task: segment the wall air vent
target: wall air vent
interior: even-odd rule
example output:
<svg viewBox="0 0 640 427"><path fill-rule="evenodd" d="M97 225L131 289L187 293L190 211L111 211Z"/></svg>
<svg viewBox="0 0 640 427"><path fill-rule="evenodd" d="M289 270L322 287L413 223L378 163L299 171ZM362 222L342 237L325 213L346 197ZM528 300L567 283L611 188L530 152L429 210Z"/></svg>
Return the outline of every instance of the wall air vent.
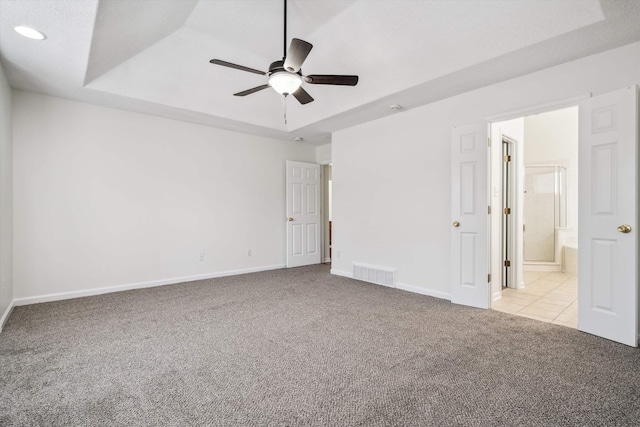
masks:
<svg viewBox="0 0 640 427"><path fill-rule="evenodd" d="M384 267L371 265L357 262L353 262L353 278L356 279L366 281L372 283L390 287L396 287L397 275L397 269L388 267Z"/></svg>

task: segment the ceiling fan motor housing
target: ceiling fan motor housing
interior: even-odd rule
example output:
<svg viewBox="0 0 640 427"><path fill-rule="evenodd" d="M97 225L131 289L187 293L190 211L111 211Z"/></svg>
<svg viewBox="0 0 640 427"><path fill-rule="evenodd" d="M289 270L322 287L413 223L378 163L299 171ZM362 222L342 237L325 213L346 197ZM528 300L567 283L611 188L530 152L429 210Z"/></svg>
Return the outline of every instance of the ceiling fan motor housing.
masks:
<svg viewBox="0 0 640 427"><path fill-rule="evenodd" d="M283 60L279 60L270 64L268 74L269 76L277 72L281 72L284 71L288 72L292 74L297 74L301 76L302 76L301 71L300 69L298 72L293 72L289 71L284 68L284 62Z"/></svg>

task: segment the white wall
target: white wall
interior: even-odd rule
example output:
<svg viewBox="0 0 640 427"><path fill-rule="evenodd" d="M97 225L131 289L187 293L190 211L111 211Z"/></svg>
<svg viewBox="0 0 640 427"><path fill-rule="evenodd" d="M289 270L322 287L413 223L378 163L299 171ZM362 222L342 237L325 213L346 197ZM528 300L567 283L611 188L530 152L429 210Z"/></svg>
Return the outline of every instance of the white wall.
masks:
<svg viewBox="0 0 640 427"><path fill-rule="evenodd" d="M0 332L12 306L13 296L13 272L12 249L13 244L12 179L12 117L11 90L4 71L0 65Z"/></svg>
<svg viewBox="0 0 640 427"><path fill-rule="evenodd" d="M316 163L324 165L332 163L331 162L331 144L327 144L320 146L316 147Z"/></svg>
<svg viewBox="0 0 640 427"><path fill-rule="evenodd" d="M88 290L138 284L158 284L168 281L209 276L222 273L280 267L285 265L285 160L314 162L315 148L177 121L91 105L14 90L14 274L16 303L23 303L49 299L36 297L62 293L66 296L89 294ZM199 260L201 252L206 256L204 261Z"/></svg>
<svg viewBox="0 0 640 427"><path fill-rule="evenodd" d="M640 82L640 42L455 96L445 100L340 131L332 135L334 252L332 271L349 275L354 261L398 268L398 281L414 289L440 296L450 296L450 131L452 126L486 121L488 117L590 93L599 94Z"/></svg>

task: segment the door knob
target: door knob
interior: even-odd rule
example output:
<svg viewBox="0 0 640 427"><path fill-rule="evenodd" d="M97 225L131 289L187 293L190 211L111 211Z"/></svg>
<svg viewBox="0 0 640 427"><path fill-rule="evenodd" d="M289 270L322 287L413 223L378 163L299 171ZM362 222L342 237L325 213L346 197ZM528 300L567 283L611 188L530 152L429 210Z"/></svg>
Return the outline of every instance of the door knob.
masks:
<svg viewBox="0 0 640 427"><path fill-rule="evenodd" d="M458 227L460 226L460 222L459 221L455 221L452 223L453 227Z"/></svg>
<svg viewBox="0 0 640 427"><path fill-rule="evenodd" d="M631 231L631 227L629 225L625 224L624 224L617 227L617 231L621 232L622 233L628 233Z"/></svg>
<svg viewBox="0 0 640 427"><path fill-rule="evenodd" d="M290 217L289 216L288 221L294 221L294 218Z"/></svg>

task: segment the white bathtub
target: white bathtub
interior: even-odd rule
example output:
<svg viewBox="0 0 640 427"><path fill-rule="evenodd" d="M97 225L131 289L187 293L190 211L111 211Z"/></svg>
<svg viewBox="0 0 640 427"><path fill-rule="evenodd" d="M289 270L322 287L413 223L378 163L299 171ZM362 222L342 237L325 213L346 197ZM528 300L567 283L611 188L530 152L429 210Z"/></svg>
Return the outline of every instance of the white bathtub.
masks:
<svg viewBox="0 0 640 427"><path fill-rule="evenodd" d="M578 277L578 249L577 238L575 242L573 239L567 239L563 247L563 272L574 277Z"/></svg>

